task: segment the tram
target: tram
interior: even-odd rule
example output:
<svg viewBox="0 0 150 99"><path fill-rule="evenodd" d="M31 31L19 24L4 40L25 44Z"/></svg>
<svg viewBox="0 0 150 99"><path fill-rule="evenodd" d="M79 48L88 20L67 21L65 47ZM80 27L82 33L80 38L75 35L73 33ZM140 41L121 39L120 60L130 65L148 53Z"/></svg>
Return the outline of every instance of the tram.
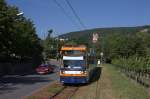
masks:
<svg viewBox="0 0 150 99"><path fill-rule="evenodd" d="M88 48L84 45L73 46L71 45L64 45L66 46L62 46L61 51L60 51L62 56L61 60L60 75L60 82L63 83L70 83L74 84L83 83L88 83L90 80L93 74L97 61L96 63L95 51L92 50L88 51Z"/></svg>

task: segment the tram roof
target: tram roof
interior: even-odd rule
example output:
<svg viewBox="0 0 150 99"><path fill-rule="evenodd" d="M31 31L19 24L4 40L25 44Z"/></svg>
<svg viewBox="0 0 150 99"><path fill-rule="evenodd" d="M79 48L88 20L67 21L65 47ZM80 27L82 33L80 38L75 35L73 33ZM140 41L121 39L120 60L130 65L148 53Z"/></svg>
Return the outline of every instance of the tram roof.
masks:
<svg viewBox="0 0 150 99"><path fill-rule="evenodd" d="M70 45L64 45L66 46L62 46L61 50L65 50L63 51L67 50L65 51L70 50L79 50L83 51L87 50L86 46L84 45L80 45L76 46L78 45L74 46Z"/></svg>

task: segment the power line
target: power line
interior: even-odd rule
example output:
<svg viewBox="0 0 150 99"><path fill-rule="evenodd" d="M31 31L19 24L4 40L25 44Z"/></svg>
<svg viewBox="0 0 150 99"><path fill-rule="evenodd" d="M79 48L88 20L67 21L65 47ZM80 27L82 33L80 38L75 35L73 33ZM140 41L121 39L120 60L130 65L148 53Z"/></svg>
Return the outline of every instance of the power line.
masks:
<svg viewBox="0 0 150 99"><path fill-rule="evenodd" d="M61 10L68 19L70 19L70 20L72 23L73 24L77 27L79 28L81 27L76 24L75 23L71 17L70 18L69 13L68 15L64 8L65 7L61 6L62 5L58 2L56 1L58 0L53 0L54 2Z"/></svg>
<svg viewBox="0 0 150 99"><path fill-rule="evenodd" d="M66 1L68 5L71 9L76 18L79 22L82 27L85 28L86 28L83 22L82 22L80 18L73 7L72 7L71 3L67 0L64 1Z"/></svg>

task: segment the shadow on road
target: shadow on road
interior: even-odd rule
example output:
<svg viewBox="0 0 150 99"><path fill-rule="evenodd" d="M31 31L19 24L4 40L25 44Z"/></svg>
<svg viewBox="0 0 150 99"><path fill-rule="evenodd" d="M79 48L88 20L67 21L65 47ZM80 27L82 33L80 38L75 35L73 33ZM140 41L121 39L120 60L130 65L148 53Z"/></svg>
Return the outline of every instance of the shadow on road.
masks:
<svg viewBox="0 0 150 99"><path fill-rule="evenodd" d="M53 81L47 78L49 77L45 77L41 76L40 78L40 75L25 76L21 76L17 75L16 76L12 75L14 76L10 75L12 76L5 76L0 78L0 94L7 93L5 92L10 92L19 88L24 88L24 85L28 84L32 84L32 85L36 83L47 82Z"/></svg>

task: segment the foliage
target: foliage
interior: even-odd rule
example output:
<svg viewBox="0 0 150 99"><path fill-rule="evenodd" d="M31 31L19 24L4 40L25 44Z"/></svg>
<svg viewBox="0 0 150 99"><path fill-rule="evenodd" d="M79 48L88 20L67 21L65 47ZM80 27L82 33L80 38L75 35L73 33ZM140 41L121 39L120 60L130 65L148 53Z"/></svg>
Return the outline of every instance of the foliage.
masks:
<svg viewBox="0 0 150 99"><path fill-rule="evenodd" d="M100 54L100 52L104 52L106 58L112 59L112 58L124 56L124 57L128 57L133 54L138 53L142 55L144 55L144 52L145 50L146 52L146 48L145 47L144 51L141 51L142 46L141 38L135 37L137 34L138 36L137 32L141 32L140 31L150 27L149 25L145 26L129 27L122 27L104 28L99 28L86 30L73 32L67 33L59 36L59 38L65 38L70 39L74 41L78 44L84 44L88 46L89 47L93 47L92 40L92 34L94 33L98 33L99 37L99 39L95 46L97 53L98 58ZM139 45L140 42L140 47ZM135 42L137 43L134 43Z"/></svg>
<svg viewBox="0 0 150 99"><path fill-rule="evenodd" d="M20 16L17 15L19 12L18 8L13 6L10 6L6 4L5 0L1 0L0 3L0 48L1 46L0 53L0 57L4 58L5 57L16 57L20 59L26 58L31 59L31 58L35 60L40 58L41 56L42 48L40 44L40 40L37 35L36 32L34 25L32 21L26 18L22 15Z"/></svg>
<svg viewBox="0 0 150 99"><path fill-rule="evenodd" d="M143 32L144 31L140 31L133 35L124 35L120 34L118 35L114 35L114 34L109 36L105 38L106 40L105 54L108 55L106 56L112 59L112 63L116 65L116 67L117 67L128 76L132 78L141 84L146 86L146 87L150 86L149 84L150 72L150 49L149 42L150 38L150 33L149 31Z"/></svg>
<svg viewBox="0 0 150 99"><path fill-rule="evenodd" d="M48 34L46 38L42 41L43 49L44 47L43 54L45 59L52 58L56 58L59 50L61 46L63 43L58 40L60 39L53 37L52 38L52 34L53 30L51 28L48 32Z"/></svg>

